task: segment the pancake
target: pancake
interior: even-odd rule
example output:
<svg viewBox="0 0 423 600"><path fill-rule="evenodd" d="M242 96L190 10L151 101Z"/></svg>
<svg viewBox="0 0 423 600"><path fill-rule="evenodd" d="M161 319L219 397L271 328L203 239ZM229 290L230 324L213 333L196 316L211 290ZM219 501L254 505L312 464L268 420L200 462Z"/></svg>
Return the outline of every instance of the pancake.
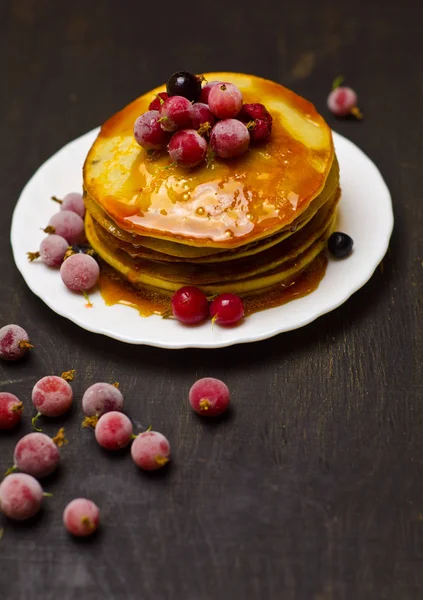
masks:
<svg viewBox="0 0 423 600"><path fill-rule="evenodd" d="M153 157L136 143L133 134L133 123L146 110L154 95L165 90L163 85L137 99L104 124L84 163L84 198L87 209L86 232L88 240L99 256L117 273L138 289L148 289L168 297L184 285L196 285L208 295L230 292L248 298L267 293L278 286L291 286L303 272L308 272L326 246L327 239L333 230L339 196L339 170L330 129L313 105L279 84L252 76L228 73L211 73L204 76L209 80L231 81L241 89L245 103L261 102L274 117L271 138L266 144L250 148L243 156L230 160L214 159L190 170L173 165L167 152Z"/></svg>

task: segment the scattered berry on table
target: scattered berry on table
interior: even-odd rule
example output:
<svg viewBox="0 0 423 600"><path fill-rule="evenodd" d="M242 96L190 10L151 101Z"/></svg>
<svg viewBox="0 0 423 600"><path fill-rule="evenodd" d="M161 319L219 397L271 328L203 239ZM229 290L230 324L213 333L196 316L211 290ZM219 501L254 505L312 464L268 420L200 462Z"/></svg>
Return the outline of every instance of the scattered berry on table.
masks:
<svg viewBox="0 0 423 600"><path fill-rule="evenodd" d="M354 115L357 119L361 119L363 116L357 105L358 103L358 98L356 92L349 87L340 85L343 81L343 77L337 77L333 83L332 90L329 95L327 101L327 105L330 111L335 115L341 117L345 117L349 115Z"/></svg>
<svg viewBox="0 0 423 600"><path fill-rule="evenodd" d="M238 87L230 83L220 83L212 88L208 97L208 103L211 111L218 119L228 119L236 117L242 108L242 94Z"/></svg>
<svg viewBox="0 0 423 600"><path fill-rule="evenodd" d="M49 221L48 226L45 230L46 233L53 233L66 239L69 245L80 243L84 238L85 234L84 223L83 219L77 213L67 210L63 210L53 215Z"/></svg>
<svg viewBox="0 0 423 600"><path fill-rule="evenodd" d="M106 383L98 382L89 387L85 392L82 399L82 407L84 414L89 417L95 416L99 417L108 412L115 411L122 411L123 407L123 396L121 392L116 386Z"/></svg>
<svg viewBox="0 0 423 600"><path fill-rule="evenodd" d="M90 500L83 498L76 498L69 503L66 507L63 514L63 522L65 527L69 533L75 536L80 537L88 536L94 533L97 529L99 525L100 515L100 511L97 505Z"/></svg>
<svg viewBox="0 0 423 600"><path fill-rule="evenodd" d="M170 444L166 437L162 434L156 431L147 431L140 434L135 438L131 447L131 455L134 461L141 469L150 471L159 469L168 463L170 459Z"/></svg>
<svg viewBox="0 0 423 600"><path fill-rule="evenodd" d="M14 361L20 359L27 353L28 349L33 348L32 344L30 343L28 333L21 327L15 324L12 324L1 327L0 331L0 358L9 361Z"/></svg>
<svg viewBox="0 0 423 600"><path fill-rule="evenodd" d="M73 254L63 262L60 271L61 276L64 283L68 289L79 292L88 291L96 285L100 274L100 269L98 264L94 258L87 254Z"/></svg>
<svg viewBox="0 0 423 600"><path fill-rule="evenodd" d="M169 79L167 83L167 93L171 96L182 96L193 102L197 101L200 95L202 78L188 72L181 71L173 74Z"/></svg>
<svg viewBox="0 0 423 600"><path fill-rule="evenodd" d="M199 99L199 102L202 103L208 104L209 95L211 90L214 87L223 82L217 81L213 81L209 82L202 88Z"/></svg>
<svg viewBox="0 0 423 600"><path fill-rule="evenodd" d="M62 200L60 210L62 211L67 210L73 212L77 214L82 218L84 218L86 210L82 194L76 192L72 192L67 194Z"/></svg>
<svg viewBox="0 0 423 600"><path fill-rule="evenodd" d="M171 96L162 104L160 111L160 125L162 129L168 132L172 132L190 126L192 110L192 104L188 99L182 96Z"/></svg>
<svg viewBox="0 0 423 600"><path fill-rule="evenodd" d="M121 412L116 411L112 411L106 413L100 417L95 427L95 437L100 446L108 450L118 450L127 446L131 441L133 437L133 427L129 418Z"/></svg>
<svg viewBox="0 0 423 600"><path fill-rule="evenodd" d="M57 417L62 415L70 409L73 399L73 395L72 388L66 380L60 377L52 375L44 377L37 382L34 387L32 393L32 401L38 413L33 420L34 429L37 418L42 415L49 417Z"/></svg>
<svg viewBox="0 0 423 600"><path fill-rule="evenodd" d="M216 123L211 132L210 139L211 148L218 157L225 158L235 158L246 152L249 146L250 140L250 135L246 125L236 119L226 119Z"/></svg>
<svg viewBox="0 0 423 600"><path fill-rule="evenodd" d="M244 306L240 297L234 294L225 293L216 297L212 302L210 306L210 314L213 321L220 325L232 325L240 321L244 315Z"/></svg>
<svg viewBox="0 0 423 600"><path fill-rule="evenodd" d="M159 150L165 148L168 142L170 137L168 133L164 131L160 124L159 120L161 117L159 110L150 110L136 119L134 126L134 135L135 139L139 145L148 150Z"/></svg>
<svg viewBox="0 0 423 600"><path fill-rule="evenodd" d="M50 475L58 466L60 459L60 453L58 448L53 439L43 433L33 432L23 437L17 444L14 451L14 465L13 469L17 469L38 479Z"/></svg>
<svg viewBox="0 0 423 600"><path fill-rule="evenodd" d="M204 130L207 123L210 129L214 124L216 120L214 116L211 112L207 104L201 103L196 103L192 105L191 124L192 128L197 130L202 127Z"/></svg>
<svg viewBox="0 0 423 600"><path fill-rule="evenodd" d="M207 151L207 141L198 133L193 129L188 129L178 132L173 135L168 146L168 151L172 161L176 163L180 166L191 168L199 165L205 159Z"/></svg>
<svg viewBox="0 0 423 600"><path fill-rule="evenodd" d="M220 380L215 378L207 377L196 381L191 388L189 394L189 401L194 411L201 415L211 417L220 415L228 409L230 400L230 393L228 388L225 383Z"/></svg>
<svg viewBox="0 0 423 600"><path fill-rule="evenodd" d="M334 257L339 258L344 258L350 255L353 249L354 244L353 240L349 235L342 232L335 232L331 234L328 240L328 250Z"/></svg>
<svg viewBox="0 0 423 600"><path fill-rule="evenodd" d="M149 111L160 111L161 106L163 103L169 96L166 92L161 92L156 95L156 96L151 102L149 106Z"/></svg>
<svg viewBox="0 0 423 600"><path fill-rule="evenodd" d="M180 321L187 324L196 324L206 319L209 314L209 309L207 297L199 288L192 286L184 286L174 293L171 300L171 304L173 316Z"/></svg>
<svg viewBox="0 0 423 600"><path fill-rule="evenodd" d="M31 518L40 511L44 495L42 487L35 478L27 474L20 473L18 474L12 474L6 477L0 484L0 510L8 517L15 520L22 521Z"/></svg>
<svg viewBox="0 0 423 600"><path fill-rule="evenodd" d="M69 247L69 245L66 239L56 234L51 234L42 240L40 247L38 252L27 252L28 257L31 262L39 257L47 266L54 267L59 267L61 264Z"/></svg>
<svg viewBox="0 0 423 600"><path fill-rule="evenodd" d="M14 395L7 392L0 392L0 430L8 430L13 428L20 422L23 409L23 403Z"/></svg>

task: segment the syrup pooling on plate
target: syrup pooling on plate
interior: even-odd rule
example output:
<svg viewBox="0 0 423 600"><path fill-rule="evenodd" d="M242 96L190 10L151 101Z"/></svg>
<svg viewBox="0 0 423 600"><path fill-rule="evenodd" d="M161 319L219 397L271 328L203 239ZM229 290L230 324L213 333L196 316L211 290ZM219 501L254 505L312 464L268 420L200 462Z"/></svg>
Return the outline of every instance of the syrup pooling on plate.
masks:
<svg viewBox="0 0 423 600"><path fill-rule="evenodd" d="M147 109L152 97L161 87L138 99L105 124L87 159L85 167L85 186L87 191L123 229L187 243L207 244L222 247L234 247L276 231L296 218L322 189L333 159L333 148L329 129L312 105L277 84L256 78L231 74L211 74L208 79L224 76L240 86L244 94L244 102L264 101L273 115L273 130L269 141L265 146L253 148L239 158L229 161L214 158L208 165L204 164L189 172L179 167L171 167L168 154L149 162L145 149L140 149L133 138L132 128L135 118Z"/></svg>

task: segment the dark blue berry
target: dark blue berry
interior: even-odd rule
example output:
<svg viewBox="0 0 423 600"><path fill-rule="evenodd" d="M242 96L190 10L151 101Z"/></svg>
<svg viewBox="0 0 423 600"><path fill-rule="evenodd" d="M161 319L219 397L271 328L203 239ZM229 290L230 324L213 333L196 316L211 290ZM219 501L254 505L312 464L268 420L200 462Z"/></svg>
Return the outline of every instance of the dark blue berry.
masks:
<svg viewBox="0 0 423 600"><path fill-rule="evenodd" d="M348 235L344 233L340 232L335 232L328 238L328 250L334 257L339 258L344 258L351 254L353 247L353 239Z"/></svg>
<svg viewBox="0 0 423 600"><path fill-rule="evenodd" d="M201 79L190 73L182 71L174 73L167 82L167 93L171 96L182 96L193 102L197 101L200 95L201 89Z"/></svg>

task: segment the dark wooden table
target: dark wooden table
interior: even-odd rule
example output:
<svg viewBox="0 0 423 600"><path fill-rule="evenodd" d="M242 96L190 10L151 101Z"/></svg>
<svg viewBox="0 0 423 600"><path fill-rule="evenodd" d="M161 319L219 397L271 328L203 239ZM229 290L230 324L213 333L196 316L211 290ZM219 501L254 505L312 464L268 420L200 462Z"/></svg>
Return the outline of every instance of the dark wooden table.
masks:
<svg viewBox="0 0 423 600"><path fill-rule="evenodd" d="M120 380L129 413L140 428L152 424L171 439L174 461L168 471L149 477L138 472L127 454L108 456L98 448L89 432L80 430L80 408L64 420L69 439L59 473L44 483L53 495L42 514L28 525L5 522L0 548L0 600L368 600L411 600L423 598L423 396L422 294L423 256L422 162L423 54L420 5L417 1L340 0L284 2L280 0L191 2L1 0L0 5L0 203L0 323L16 322L28 329L36 348L24 364L0 364L0 389L18 394L28 409L20 431L0 436L0 471L11 464L13 446L29 430L30 392L39 376L76 368L74 390L78 401L86 387L97 380ZM29 291L13 263L9 240L10 217L21 189L40 164L67 142L94 127L133 98L165 80L180 67L195 72L218 70L250 72L277 80L312 100L326 116L325 100L333 77L343 73L360 96L364 122L328 120L335 129L357 143L379 166L391 189L397 221L389 253L371 281L342 307L306 328L257 344L212 351L167 351L145 347L134 348L87 332L53 313ZM210 374L226 381L233 392L233 410L229 418L213 425L194 417L187 404L187 391L196 378ZM92 497L103 509L100 534L84 543L69 538L61 524L63 506L74 496ZM59 425L48 422L43 429L52 434Z"/></svg>

